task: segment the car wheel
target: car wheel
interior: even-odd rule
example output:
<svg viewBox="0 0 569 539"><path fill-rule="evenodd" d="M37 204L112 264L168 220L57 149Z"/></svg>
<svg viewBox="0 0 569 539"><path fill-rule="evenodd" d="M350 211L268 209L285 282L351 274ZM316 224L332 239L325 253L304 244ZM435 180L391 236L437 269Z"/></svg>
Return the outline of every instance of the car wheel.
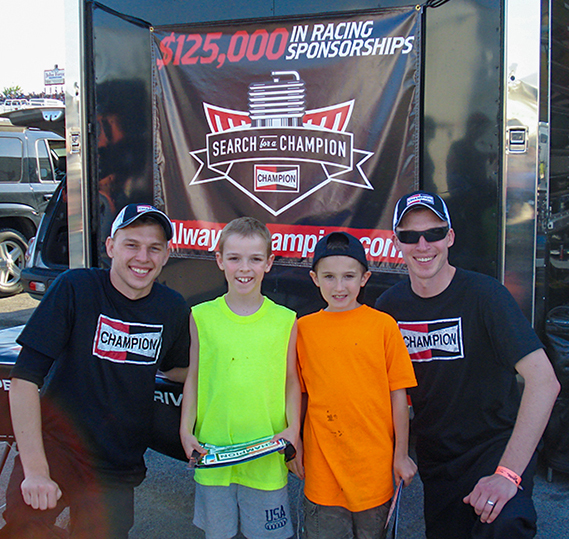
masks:
<svg viewBox="0 0 569 539"><path fill-rule="evenodd" d="M15 230L11 229L0 230L0 296L8 296L16 294L22 291L22 285L20 281L21 272L25 264L25 255L27 247L27 240L22 234Z"/></svg>

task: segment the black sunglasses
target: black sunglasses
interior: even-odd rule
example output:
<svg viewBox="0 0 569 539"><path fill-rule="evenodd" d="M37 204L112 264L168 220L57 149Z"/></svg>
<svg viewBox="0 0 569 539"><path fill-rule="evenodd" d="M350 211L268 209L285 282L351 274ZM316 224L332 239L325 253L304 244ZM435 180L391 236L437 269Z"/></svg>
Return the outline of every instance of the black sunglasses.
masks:
<svg viewBox="0 0 569 539"><path fill-rule="evenodd" d="M424 231L404 230L396 231L396 235L400 242L406 244L415 244L419 242L421 236L425 238L426 241L430 243L439 241L443 239L447 236L449 229L448 225L443 227L432 228Z"/></svg>

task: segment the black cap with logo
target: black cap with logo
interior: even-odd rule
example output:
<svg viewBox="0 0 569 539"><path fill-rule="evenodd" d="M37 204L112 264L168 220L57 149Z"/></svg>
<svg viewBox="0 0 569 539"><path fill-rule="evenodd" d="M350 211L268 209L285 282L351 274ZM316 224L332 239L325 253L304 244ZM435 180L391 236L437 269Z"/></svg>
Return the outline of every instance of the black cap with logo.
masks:
<svg viewBox="0 0 569 539"><path fill-rule="evenodd" d="M447 223L450 229L452 226L448 209L442 198L438 195L423 191L416 191L412 193L404 196L396 203L393 219L393 230L395 231L399 225L404 215L410 210L419 207L425 207L435 213L439 218Z"/></svg>
<svg viewBox="0 0 569 539"><path fill-rule="evenodd" d="M342 231L330 233L319 240L315 247L312 265L312 271L320 259L330 256L347 256L355 259L363 265L367 271L368 265L364 248L362 244L357 238L352 235Z"/></svg>

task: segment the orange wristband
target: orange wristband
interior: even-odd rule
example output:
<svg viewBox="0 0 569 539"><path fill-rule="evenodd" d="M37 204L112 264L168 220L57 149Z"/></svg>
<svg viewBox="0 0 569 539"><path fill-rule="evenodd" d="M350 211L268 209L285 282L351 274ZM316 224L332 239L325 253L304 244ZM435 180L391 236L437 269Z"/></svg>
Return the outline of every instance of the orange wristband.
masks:
<svg viewBox="0 0 569 539"><path fill-rule="evenodd" d="M499 465L494 473L502 476L506 478L512 482L521 490L523 490L521 486L521 481L522 481L521 477L514 472L507 468Z"/></svg>

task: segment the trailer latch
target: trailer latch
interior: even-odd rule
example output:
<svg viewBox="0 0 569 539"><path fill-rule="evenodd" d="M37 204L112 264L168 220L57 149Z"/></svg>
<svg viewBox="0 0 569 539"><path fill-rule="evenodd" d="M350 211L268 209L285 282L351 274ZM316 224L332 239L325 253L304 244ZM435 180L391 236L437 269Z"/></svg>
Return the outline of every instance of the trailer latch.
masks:
<svg viewBox="0 0 569 539"><path fill-rule="evenodd" d="M527 151L528 137L528 127L511 127L507 129L507 148L509 152L514 153L522 153Z"/></svg>
<svg viewBox="0 0 569 539"><path fill-rule="evenodd" d="M71 152L73 154L77 154L81 153L81 136L80 132L76 131L72 131L70 134Z"/></svg>

